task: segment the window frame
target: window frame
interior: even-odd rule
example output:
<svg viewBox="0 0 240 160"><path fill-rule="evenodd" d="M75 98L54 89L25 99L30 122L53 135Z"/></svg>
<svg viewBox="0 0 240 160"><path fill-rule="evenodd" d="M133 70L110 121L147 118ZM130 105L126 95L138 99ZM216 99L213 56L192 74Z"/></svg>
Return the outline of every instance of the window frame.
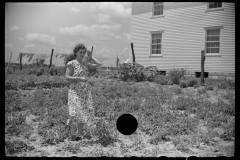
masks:
<svg viewBox="0 0 240 160"><path fill-rule="evenodd" d="M209 8L209 3L211 2L207 2L206 9L206 11L205 12L218 11L224 10L224 4L225 3L221 2L222 3L222 7L214 8Z"/></svg>
<svg viewBox="0 0 240 160"><path fill-rule="evenodd" d="M163 35L164 31L162 30L160 31L150 31L150 52L148 53L150 53L149 57L162 57L163 55L163 45L164 33ZM154 34L162 34L161 43L161 54L152 54L152 35Z"/></svg>
<svg viewBox="0 0 240 160"><path fill-rule="evenodd" d="M164 13L164 8L165 2L162 2L163 8L163 14L161 15L154 15L154 5L155 7L154 2L152 2L152 17L150 18L155 18L164 17L165 16Z"/></svg>
<svg viewBox="0 0 240 160"><path fill-rule="evenodd" d="M221 56L222 41L222 38L223 26L214 26L212 27L204 27L205 36L204 41L204 47L205 55L208 56ZM220 42L219 47L219 53L206 53L207 49L207 31L210 30L216 30L218 29L220 30L220 34L218 35L220 36L219 41Z"/></svg>

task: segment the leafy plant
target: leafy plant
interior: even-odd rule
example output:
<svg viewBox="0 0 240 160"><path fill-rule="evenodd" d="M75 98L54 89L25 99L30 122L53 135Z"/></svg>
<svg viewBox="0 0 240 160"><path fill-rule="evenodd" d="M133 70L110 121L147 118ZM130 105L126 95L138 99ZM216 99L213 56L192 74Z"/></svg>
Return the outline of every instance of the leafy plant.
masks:
<svg viewBox="0 0 240 160"><path fill-rule="evenodd" d="M186 88L187 86L187 81L183 80L180 82L180 87L182 88Z"/></svg>
<svg viewBox="0 0 240 160"><path fill-rule="evenodd" d="M170 80L171 79L174 85L175 84L179 84L179 79L183 77L186 71L186 70L182 68L180 69L178 69L174 68L174 69L170 71L168 76Z"/></svg>
<svg viewBox="0 0 240 160"><path fill-rule="evenodd" d="M168 83L168 78L166 76L160 75L156 75L154 78L154 82L158 84L165 85Z"/></svg>
<svg viewBox="0 0 240 160"><path fill-rule="evenodd" d="M195 85L197 85L197 79L193 78L194 79L190 79L188 83L188 86L193 87Z"/></svg>

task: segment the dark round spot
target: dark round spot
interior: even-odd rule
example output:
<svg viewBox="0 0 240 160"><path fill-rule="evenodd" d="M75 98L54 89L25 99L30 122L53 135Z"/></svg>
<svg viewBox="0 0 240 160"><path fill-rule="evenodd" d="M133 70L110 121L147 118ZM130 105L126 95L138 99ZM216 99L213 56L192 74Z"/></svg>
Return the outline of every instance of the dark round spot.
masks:
<svg viewBox="0 0 240 160"><path fill-rule="evenodd" d="M117 120L117 124L116 122L117 125L116 125L119 132L125 135L130 135L132 134L137 130L138 124L137 120L133 115L129 114L125 114L121 115Z"/></svg>

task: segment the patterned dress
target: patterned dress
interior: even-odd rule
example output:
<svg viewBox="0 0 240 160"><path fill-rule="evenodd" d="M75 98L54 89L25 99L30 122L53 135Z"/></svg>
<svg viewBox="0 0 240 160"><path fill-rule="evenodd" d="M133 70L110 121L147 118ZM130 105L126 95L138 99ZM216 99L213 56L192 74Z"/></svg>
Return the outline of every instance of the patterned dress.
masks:
<svg viewBox="0 0 240 160"><path fill-rule="evenodd" d="M88 125L86 126L92 126L94 122L94 113L92 96L91 91L91 86L86 82L72 82L69 89L68 94L68 100L69 112L70 116L76 117L78 120L78 122L82 122L83 123ZM89 75L88 69L86 65L82 64L81 64L76 60L74 60L67 63L67 66L71 65L72 66L74 70L73 77L88 77Z"/></svg>

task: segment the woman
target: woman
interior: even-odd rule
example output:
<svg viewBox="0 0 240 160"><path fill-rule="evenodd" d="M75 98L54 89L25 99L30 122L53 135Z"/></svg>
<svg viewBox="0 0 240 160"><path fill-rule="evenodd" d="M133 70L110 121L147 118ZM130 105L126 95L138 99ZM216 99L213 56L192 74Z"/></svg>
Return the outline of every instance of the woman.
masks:
<svg viewBox="0 0 240 160"><path fill-rule="evenodd" d="M73 52L75 59L71 60L72 61L66 60L66 65L67 67L65 76L67 81L71 82L68 94L68 102L70 119L68 119L67 124L69 128L73 118L76 117L78 121L77 129L77 133L76 140L81 140L83 137L83 125L85 124L89 127L93 126L94 120L94 114L92 97L90 85L86 82L88 82L87 76L88 78L89 74L88 69L95 69L101 65L99 61L95 58L91 56L93 55L88 51L84 44L77 44L74 49ZM85 55L86 51L89 59L87 61ZM88 62L92 60L95 64L90 64L92 63Z"/></svg>

